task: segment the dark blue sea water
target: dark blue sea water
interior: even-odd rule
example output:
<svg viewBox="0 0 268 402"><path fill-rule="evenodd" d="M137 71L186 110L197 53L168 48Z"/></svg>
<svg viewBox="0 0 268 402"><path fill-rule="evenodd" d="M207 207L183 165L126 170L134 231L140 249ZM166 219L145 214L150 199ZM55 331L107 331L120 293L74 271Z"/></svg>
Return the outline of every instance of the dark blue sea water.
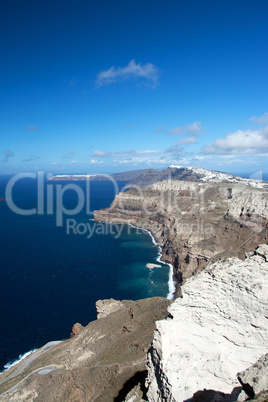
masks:
<svg viewBox="0 0 268 402"><path fill-rule="evenodd" d="M8 362L13 361L26 352L40 347L49 341L68 338L73 324L79 322L84 325L96 318L95 302L100 299L110 298L121 299L136 299L157 296L168 296L169 266L158 261L159 249L154 245L148 232L137 231L129 226L102 225L91 220L92 214L88 214L85 206L79 213L72 215L63 214L62 226L55 225L61 216L59 212L61 203L57 206L55 201L60 199L61 189L70 184L78 185L82 193L86 195L86 183L82 181L78 182L44 182L38 197L37 181L31 178L25 178L17 181L12 188L12 199L17 207L26 210L37 208L37 200L44 200L44 214L40 202L38 214L23 215L13 212L6 202L0 202L0 217L1 227L0 234L1 254L0 277L0 314L1 320L0 343L0 372ZM115 197L115 188L111 182L90 182L90 210L108 207ZM62 197L65 209L72 209L77 205L78 197L74 190L67 190ZM12 176L0 176L0 197L5 198L5 189ZM160 264L161 268L147 269L146 263ZM117 184L121 189L125 183L121 182ZM267 181L268 175L263 174L262 178ZM243 174L245 178L251 174ZM55 204L50 208L52 200ZM58 196L56 189L58 185Z"/></svg>
<svg viewBox="0 0 268 402"><path fill-rule="evenodd" d="M39 198L39 213L24 215L13 212L6 202L0 202L1 243L0 290L0 314L2 327L0 333L0 371L8 363L27 351L40 347L49 341L68 338L73 324L79 321L83 326L96 318L95 302L100 299L110 298L121 299L136 299L157 296L167 296L168 292L169 266L158 261L159 249L154 245L150 236L147 232L137 230L126 225L114 227L109 224L105 225L91 221L92 215L88 214L85 207L76 215L63 215L62 226L56 226L56 221L59 217L60 201L55 189L58 185L58 190L71 183L45 181L37 197L37 181L32 178L25 178L17 181L11 188L12 192L11 196L7 201L13 200L15 205L23 211L35 208ZM90 182L90 204L91 210L108 207L116 195L112 182ZM65 209L75 208L79 198L74 190L69 189L62 197ZM0 175L0 197L5 198L5 189L10 177ZM147 269L146 263L160 263L162 268ZM75 182L86 195L86 182ZM47 211L47 205L51 205L54 200L54 207ZM43 213L41 200L45 200ZM121 182L119 188L125 184Z"/></svg>

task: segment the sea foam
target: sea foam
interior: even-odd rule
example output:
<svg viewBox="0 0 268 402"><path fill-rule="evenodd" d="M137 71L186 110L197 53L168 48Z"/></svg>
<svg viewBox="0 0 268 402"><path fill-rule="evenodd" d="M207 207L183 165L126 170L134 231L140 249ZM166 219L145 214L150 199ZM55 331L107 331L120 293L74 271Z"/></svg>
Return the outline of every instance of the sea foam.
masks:
<svg viewBox="0 0 268 402"><path fill-rule="evenodd" d="M164 263L170 267L169 272L169 276L168 285L169 291L166 298L169 300L172 300L176 290L176 283L174 279L173 272L173 268L172 264L168 263ZM137 228L148 233L150 236L154 245L156 245L158 248L158 255L156 259L158 262L163 263L163 261L161 261L161 248L157 242L156 241L153 235L149 230L142 228L137 227L132 224L128 224L128 225L137 229Z"/></svg>
<svg viewBox="0 0 268 402"><path fill-rule="evenodd" d="M4 364L4 369L1 373L0 371L0 375L2 374L19 363L27 357L38 349L33 349L23 354L19 355L19 358L13 361L8 362L5 366Z"/></svg>

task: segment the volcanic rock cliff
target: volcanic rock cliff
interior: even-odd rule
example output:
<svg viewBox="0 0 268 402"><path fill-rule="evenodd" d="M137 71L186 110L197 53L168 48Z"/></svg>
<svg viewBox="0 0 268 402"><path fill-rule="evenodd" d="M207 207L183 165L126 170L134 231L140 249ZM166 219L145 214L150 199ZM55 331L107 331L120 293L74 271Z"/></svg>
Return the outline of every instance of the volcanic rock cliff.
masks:
<svg viewBox="0 0 268 402"><path fill-rule="evenodd" d="M123 301L107 300L97 302L98 319L83 327L79 324L74 325L71 339L46 345L0 376L0 401L51 401L59 400L82 401L142 401L147 397L151 402L170 401L244 401L260 392L257 401L267 401L267 372L268 274L268 245L264 244L248 254L258 245L268 241L268 190L258 182L241 180L214 172L195 170L193 175L178 168L172 168L180 180L166 179L154 183L151 188L137 188L119 194L108 209L94 212L95 220L116 223L128 223L151 231L162 249L164 260L173 264L176 277L182 285L182 296L171 303L167 299L157 298L135 301ZM148 182L146 174L141 181ZM183 176L189 181L180 181Z"/></svg>
<svg viewBox="0 0 268 402"><path fill-rule="evenodd" d="M225 261L220 261L210 265L201 272L186 281L182 288L183 297L175 300L169 308L170 318L157 322L157 328L155 332L153 344L148 353L149 360L148 364L149 372L147 383L149 390L147 394L148 400L152 402L165 401L187 402L194 401L244 401L268 389L268 357L264 356L268 350L268 245L265 244L257 248L256 252L247 255L245 262L235 258L230 258ZM237 372L246 369L260 359L251 369L241 373ZM267 401L266 394L263 399L257 400Z"/></svg>
<svg viewBox="0 0 268 402"><path fill-rule="evenodd" d="M232 256L244 258L245 252L252 250L259 244L268 241L268 190L264 188L256 188L244 183L210 183L172 180L164 180L154 183L150 189L141 188L137 189L131 189L126 192L118 194L110 208L93 212L95 220L116 223L126 223L149 230L162 248L162 256L165 261L173 264L176 277L180 283L203 269L210 262Z"/></svg>

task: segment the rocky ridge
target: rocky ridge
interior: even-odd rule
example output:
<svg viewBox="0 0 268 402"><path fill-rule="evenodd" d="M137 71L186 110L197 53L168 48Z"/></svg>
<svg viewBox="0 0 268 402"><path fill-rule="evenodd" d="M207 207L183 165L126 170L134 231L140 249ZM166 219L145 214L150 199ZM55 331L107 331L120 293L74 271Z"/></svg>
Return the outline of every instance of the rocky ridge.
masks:
<svg viewBox="0 0 268 402"><path fill-rule="evenodd" d="M186 168L181 166L172 165L168 168L173 171L176 170L186 172L195 176L198 177L197 181L205 182L209 183L236 183L245 184L257 188L268 188L268 183L264 181L260 178L260 179L249 178L245 178L231 174L222 172L214 171L209 170L201 168L187 167ZM261 171L259 175L261 177Z"/></svg>
<svg viewBox="0 0 268 402"><path fill-rule="evenodd" d="M149 169L137 170L111 174L82 174L70 175L72 174L56 175L48 178L49 181L65 181L63 180L72 181L79 181L83 180L100 181L112 180L119 181L124 181L128 182L127 188L134 188L138 187L145 188L150 188L154 183L165 180L174 180L198 182L229 183L238 183L260 188L268 188L268 182L264 182L261 180L250 179L244 178L227 173L208 170L200 168L187 167L172 165L164 170Z"/></svg>
<svg viewBox="0 0 268 402"><path fill-rule="evenodd" d="M152 341L155 327L155 321L164 318L168 315L167 308L170 302L162 298L153 298L137 301L116 301L112 299L98 302L98 319L90 323L84 328L78 324L74 325L71 339L46 345L0 376L0 401L37 401L51 402L56 400L81 401L111 401L122 398L128 393L129 389L140 382L144 382L146 367L146 353ZM136 393L142 401L142 391L138 386Z"/></svg>
<svg viewBox="0 0 268 402"><path fill-rule="evenodd" d="M196 182L219 183L236 183L245 184L249 186L260 188L268 188L268 183L261 180L262 179L256 180L252 178L243 178L232 174L208 170L201 168L188 167L172 165L164 170L159 171L151 169L143 172L138 176L130 181L131 182L127 185L131 188L139 187L150 188L154 183L165 180L175 180Z"/></svg>
<svg viewBox="0 0 268 402"><path fill-rule="evenodd" d="M153 344L148 354L148 366L149 372L147 383L149 390L147 394L149 401L175 401L179 402L188 401L245 401L249 396L253 397L260 392L268 389L267 379L268 375L267 356L263 356L258 363L254 362L267 352L268 338L267 330L268 310L268 245L265 244L257 248L255 253L248 254L245 261L233 258L211 264L197 275L189 279L182 287L183 297L175 300L168 309L172 318L156 322L157 328L155 332ZM253 368L238 374L239 382L236 377L238 371L244 370L254 363ZM248 393L242 392L241 384Z"/></svg>
<svg viewBox="0 0 268 402"><path fill-rule="evenodd" d="M133 189L117 195L110 208L93 212L95 220L113 223L127 223L150 231L162 249L162 257L167 262L173 264L175 275L180 283L194 274L201 271L208 263L223 258L234 256L244 258L245 252L252 250L259 244L268 240L268 190L264 188L258 188L242 183L210 183L174 180L164 180L156 183L149 189Z"/></svg>

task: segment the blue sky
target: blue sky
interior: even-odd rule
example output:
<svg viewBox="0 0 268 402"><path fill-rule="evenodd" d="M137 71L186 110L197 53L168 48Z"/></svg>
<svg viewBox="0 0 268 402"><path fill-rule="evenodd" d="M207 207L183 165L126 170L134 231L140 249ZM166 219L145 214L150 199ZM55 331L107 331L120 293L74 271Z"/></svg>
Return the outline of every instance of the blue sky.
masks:
<svg viewBox="0 0 268 402"><path fill-rule="evenodd" d="M155 0L101 1L71 0L3 0L0 6L0 80L1 86L0 109L0 173L43 170L54 173L108 173L149 167L161 169L172 164L200 167L234 173L268 171L268 83L267 20L268 4L266 0L169 1Z"/></svg>

